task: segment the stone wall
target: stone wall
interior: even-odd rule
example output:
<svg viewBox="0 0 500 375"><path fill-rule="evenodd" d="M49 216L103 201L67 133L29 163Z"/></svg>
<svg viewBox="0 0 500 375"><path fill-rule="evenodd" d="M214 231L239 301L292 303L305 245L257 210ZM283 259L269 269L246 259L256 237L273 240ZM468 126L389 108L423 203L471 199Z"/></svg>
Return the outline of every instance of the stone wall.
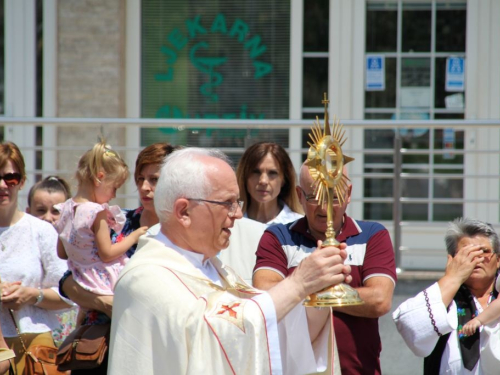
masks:
<svg viewBox="0 0 500 375"><path fill-rule="evenodd" d="M89 118L104 117L125 117L125 72L124 68L125 36L125 0L65 0L58 2L57 91L57 116ZM58 146L71 147L72 151L59 151L57 169L68 171L65 177L72 177L79 157L87 149L91 148L102 134L115 149L125 144L124 128L109 128L98 126L60 129L58 133Z"/></svg>

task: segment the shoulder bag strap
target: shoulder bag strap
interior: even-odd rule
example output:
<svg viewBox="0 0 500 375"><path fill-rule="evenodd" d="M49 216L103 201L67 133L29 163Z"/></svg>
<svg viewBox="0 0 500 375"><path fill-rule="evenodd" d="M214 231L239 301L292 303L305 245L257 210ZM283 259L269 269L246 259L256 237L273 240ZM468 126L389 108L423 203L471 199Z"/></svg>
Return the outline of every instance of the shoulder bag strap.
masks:
<svg viewBox="0 0 500 375"><path fill-rule="evenodd" d="M26 352L24 353L28 353L27 348L23 339L19 328L14 315L14 311L12 309L8 309L11 317L15 326L18 336L24 351Z"/></svg>

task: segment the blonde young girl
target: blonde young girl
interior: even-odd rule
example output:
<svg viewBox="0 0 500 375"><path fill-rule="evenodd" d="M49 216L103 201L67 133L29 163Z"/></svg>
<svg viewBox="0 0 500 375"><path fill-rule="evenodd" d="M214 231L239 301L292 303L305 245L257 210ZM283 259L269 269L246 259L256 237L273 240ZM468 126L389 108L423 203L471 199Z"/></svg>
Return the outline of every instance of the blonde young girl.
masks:
<svg viewBox="0 0 500 375"><path fill-rule="evenodd" d="M146 231L148 227L142 227L134 231L120 242L112 244L110 238L110 228L119 232L125 220L124 216L118 206L109 207L108 202L114 198L117 190L125 181L128 177L128 167L120 156L103 142L100 142L82 156L79 161L76 176L78 183L78 190L75 196L64 203L61 208L61 216L55 226L59 234L58 256L63 259L68 259L68 267L72 272L74 280L85 289L98 295L112 295L114 286L119 273L128 259L125 253Z"/></svg>

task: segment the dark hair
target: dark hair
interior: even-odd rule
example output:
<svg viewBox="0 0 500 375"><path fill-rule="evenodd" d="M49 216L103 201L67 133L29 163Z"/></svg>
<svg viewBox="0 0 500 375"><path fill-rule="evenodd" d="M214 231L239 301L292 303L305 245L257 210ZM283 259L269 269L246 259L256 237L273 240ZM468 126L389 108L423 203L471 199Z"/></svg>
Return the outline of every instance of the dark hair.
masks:
<svg viewBox="0 0 500 375"><path fill-rule="evenodd" d="M33 185L29 191L28 196L28 206L31 206L31 204L34 194L39 190L47 191L49 193L55 193L60 192L64 194L66 200L71 197L71 190L69 184L63 179L57 176L47 176L47 177Z"/></svg>
<svg viewBox="0 0 500 375"><path fill-rule="evenodd" d="M446 248L449 255L454 256L457 249L458 243L462 238L466 237L483 236L489 238L494 253L500 257L500 244L498 235L491 224L479 220L466 218L458 218L449 224L449 226L445 238Z"/></svg>
<svg viewBox="0 0 500 375"><path fill-rule="evenodd" d="M251 198L246 186L248 178L252 172L267 154L270 154L277 162L284 179L284 183L277 198L289 206L293 212L304 213L298 199L295 188L296 186L296 174L292 163L286 151L278 144L270 142L259 142L249 147L244 153L239 162L236 174L240 191L241 198L244 202L243 212L246 212L251 201Z"/></svg>
<svg viewBox="0 0 500 375"><path fill-rule="evenodd" d="M19 171L22 177L21 182L25 181L26 177L25 164L23 156L17 145L12 142L2 142L0 145L0 168L5 167L6 163L10 160Z"/></svg>
<svg viewBox="0 0 500 375"><path fill-rule="evenodd" d="M159 142L146 147L137 156L134 174L135 183L137 184L138 178L141 171L145 165L152 164L159 164L163 163L165 157L173 152L179 148L178 146L172 146L171 144L164 142Z"/></svg>

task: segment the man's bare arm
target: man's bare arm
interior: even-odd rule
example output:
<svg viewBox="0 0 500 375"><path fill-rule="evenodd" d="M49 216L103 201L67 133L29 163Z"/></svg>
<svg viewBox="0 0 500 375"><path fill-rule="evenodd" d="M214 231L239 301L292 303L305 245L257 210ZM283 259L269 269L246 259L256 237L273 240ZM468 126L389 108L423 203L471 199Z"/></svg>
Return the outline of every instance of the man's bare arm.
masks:
<svg viewBox="0 0 500 375"><path fill-rule="evenodd" d="M383 316L390 311L392 304L392 300L394 289L394 283L390 278L383 276L376 276L366 280L365 285L356 289L365 303L364 305L354 306L346 306L334 308L333 310L359 317L376 318ZM278 273L268 269L262 269L255 272L253 278L253 285L257 288L263 290L268 290L278 283L284 278Z"/></svg>
<svg viewBox="0 0 500 375"><path fill-rule="evenodd" d="M299 303L308 295L331 285L335 285L342 282L349 282L352 280L350 267L343 264L346 257L345 244L341 244L339 248L333 247L322 248L321 251L316 250L308 257L303 260L290 276L284 279L280 274L271 270L267 269L258 270L254 275L253 282L263 289L268 288L268 292L273 300L276 310L277 319L280 321L288 311ZM309 333L311 342L314 342L317 337L328 321L330 316L330 309L323 309L319 310L311 309L306 309ZM318 241L318 248L321 248L321 241Z"/></svg>
<svg viewBox="0 0 500 375"><path fill-rule="evenodd" d="M331 308L323 308L319 309L311 308L306 308L307 319L308 323L308 327L311 343L315 341L318 336L325 326L328 320L331 319Z"/></svg>
<svg viewBox="0 0 500 375"><path fill-rule="evenodd" d="M330 309L315 309L307 308L306 311L308 319L308 326L311 342L315 340L321 331L330 316ZM253 286L262 290L268 290L283 280L283 277L278 273L269 269L263 269L255 271L253 278Z"/></svg>
<svg viewBox="0 0 500 375"><path fill-rule="evenodd" d="M259 269L254 273L252 283L255 288L262 290L268 290L283 280L283 276L273 270L267 269Z"/></svg>
<svg viewBox="0 0 500 375"><path fill-rule="evenodd" d="M63 290L70 299L77 304L82 307L86 309L97 310L103 312L111 318L113 296L105 296L97 295L88 291L84 289L74 281L73 277L69 276L64 282L63 286Z"/></svg>
<svg viewBox="0 0 500 375"><path fill-rule="evenodd" d="M349 282L353 279L350 275L351 267L343 264L346 257L345 244L341 244L340 248L334 247L325 247L315 251L301 262L292 274L267 291L273 301L276 311L277 320L279 321L293 308L310 294L320 290L330 285L335 285L344 282ZM321 241L318 241L318 247L321 247Z"/></svg>
<svg viewBox="0 0 500 375"><path fill-rule="evenodd" d="M333 310L354 316L368 318L377 318L382 316L389 312L391 308L394 289L394 284L391 278L383 276L376 276L366 280L363 287L354 288L358 291L361 298L365 303L363 305L353 306L334 307Z"/></svg>

